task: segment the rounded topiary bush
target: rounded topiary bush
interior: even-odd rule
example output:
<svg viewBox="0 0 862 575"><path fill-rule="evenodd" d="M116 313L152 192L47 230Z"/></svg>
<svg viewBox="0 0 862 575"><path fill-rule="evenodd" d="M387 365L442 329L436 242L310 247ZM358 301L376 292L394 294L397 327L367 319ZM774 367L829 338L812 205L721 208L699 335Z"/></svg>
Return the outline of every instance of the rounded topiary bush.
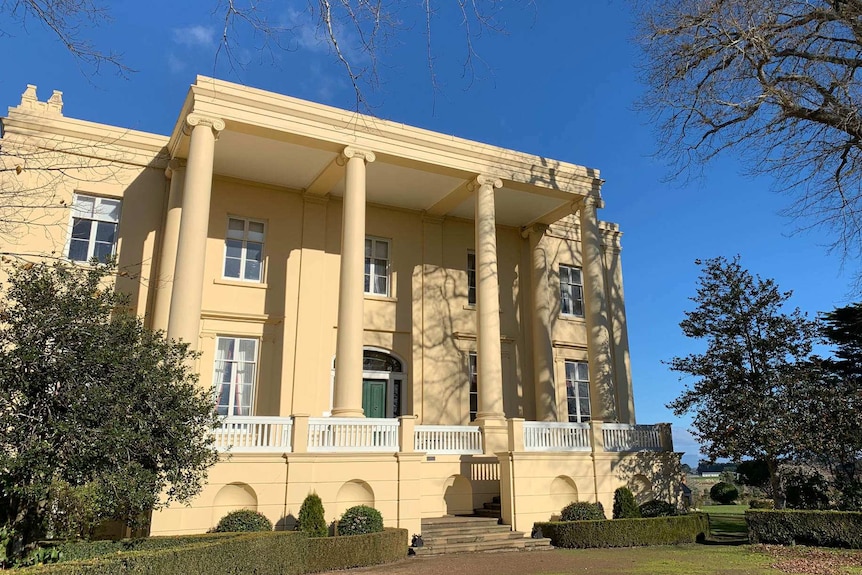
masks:
<svg viewBox="0 0 862 575"><path fill-rule="evenodd" d="M603 507L601 503L573 502L562 509L561 514L561 521L567 521L606 520Z"/></svg>
<svg viewBox="0 0 862 575"><path fill-rule="evenodd" d="M738 498L739 494L738 489L733 484L725 482L718 482L710 490L710 498L714 501L720 504L731 504Z"/></svg>
<svg viewBox="0 0 862 575"><path fill-rule="evenodd" d="M305 533L312 537L324 537L328 535L328 528L325 519L324 507L320 498L316 493L312 492L305 499L302 504L298 515L296 529Z"/></svg>
<svg viewBox="0 0 862 575"><path fill-rule="evenodd" d="M615 490L613 508L613 519L640 518L641 514L634 496L630 489L626 487L621 487Z"/></svg>
<svg viewBox="0 0 862 575"><path fill-rule="evenodd" d="M231 512L224 516L219 522L213 532L247 532L272 531L273 526L270 520L262 514L257 511L246 509Z"/></svg>
<svg viewBox="0 0 862 575"><path fill-rule="evenodd" d="M639 510L642 517L649 518L675 516L679 514L679 512L676 506L668 502L660 500L651 500L640 505Z"/></svg>
<svg viewBox="0 0 862 575"><path fill-rule="evenodd" d="M359 505L347 509L342 516L337 525L337 531L339 535L359 535L383 531L383 521L382 516L379 511L371 507L364 505Z"/></svg>

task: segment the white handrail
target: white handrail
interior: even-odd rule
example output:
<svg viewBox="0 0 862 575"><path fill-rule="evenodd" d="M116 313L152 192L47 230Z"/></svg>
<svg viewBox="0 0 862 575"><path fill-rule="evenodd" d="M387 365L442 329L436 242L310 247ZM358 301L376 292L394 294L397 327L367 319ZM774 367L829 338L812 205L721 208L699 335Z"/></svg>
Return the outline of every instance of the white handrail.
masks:
<svg viewBox="0 0 862 575"><path fill-rule="evenodd" d="M291 433L293 422L292 417L234 416L230 416L223 419L220 426L213 431L215 447L221 451L229 451L233 453L246 452L263 452L282 453L291 451Z"/></svg>
<svg viewBox="0 0 862 575"><path fill-rule="evenodd" d="M398 431L400 422L396 419L368 418L345 418L331 417L329 418L309 418L308 429L308 452L397 452L399 448Z"/></svg>
<svg viewBox="0 0 862 575"><path fill-rule="evenodd" d="M524 447L526 451L591 451L590 428L589 423L543 422L537 422L525 421L523 425L524 441Z"/></svg>
<svg viewBox="0 0 862 575"><path fill-rule="evenodd" d="M604 447L605 451L614 452L643 451L662 451L660 427L656 425L634 425L618 423L603 423L602 428Z"/></svg>
<svg viewBox="0 0 862 575"><path fill-rule="evenodd" d="M416 425L414 435L414 449L418 452L425 452L429 454L483 454L482 437L480 427L474 426Z"/></svg>

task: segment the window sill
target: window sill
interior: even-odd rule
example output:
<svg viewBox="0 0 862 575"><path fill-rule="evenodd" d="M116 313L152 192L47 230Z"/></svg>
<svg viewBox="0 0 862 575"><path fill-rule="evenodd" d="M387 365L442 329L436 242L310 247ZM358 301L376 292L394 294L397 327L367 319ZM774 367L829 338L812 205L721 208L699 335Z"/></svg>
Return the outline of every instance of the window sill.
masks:
<svg viewBox="0 0 862 575"><path fill-rule="evenodd" d="M244 281L235 279L217 278L213 280L214 284L218 285L222 285L240 287L244 287L260 289L267 289L268 285L264 283L248 281Z"/></svg>
<svg viewBox="0 0 862 575"><path fill-rule="evenodd" d="M562 313L558 315L560 319L566 321L577 323L585 323L585 317L576 315L568 314L562 314Z"/></svg>
<svg viewBox="0 0 862 575"><path fill-rule="evenodd" d="M467 311L477 311L477 305L475 304L467 304L463 306L463 309ZM501 306L499 310L499 314L501 315L504 313Z"/></svg>
<svg viewBox="0 0 862 575"><path fill-rule="evenodd" d="M376 294L364 293L364 299L369 300L376 301L397 303L398 300L397 297L387 296Z"/></svg>

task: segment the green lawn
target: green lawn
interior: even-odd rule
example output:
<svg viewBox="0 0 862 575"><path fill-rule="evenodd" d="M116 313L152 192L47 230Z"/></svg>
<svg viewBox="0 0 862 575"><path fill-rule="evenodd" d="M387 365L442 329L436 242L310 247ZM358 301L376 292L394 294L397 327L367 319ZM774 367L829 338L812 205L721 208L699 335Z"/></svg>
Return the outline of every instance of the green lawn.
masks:
<svg viewBox="0 0 862 575"><path fill-rule="evenodd" d="M742 504L740 505L707 505L699 507L700 510L706 513L713 514L720 514L725 515L729 514L742 515L750 506Z"/></svg>

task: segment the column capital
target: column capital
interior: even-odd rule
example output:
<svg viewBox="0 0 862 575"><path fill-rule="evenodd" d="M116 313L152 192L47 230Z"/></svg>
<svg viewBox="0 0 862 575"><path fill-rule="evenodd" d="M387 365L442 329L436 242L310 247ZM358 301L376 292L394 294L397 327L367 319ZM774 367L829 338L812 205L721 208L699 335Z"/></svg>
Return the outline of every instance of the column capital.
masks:
<svg viewBox="0 0 862 575"><path fill-rule="evenodd" d="M482 186L490 186L494 189L498 189L502 187L503 184L501 179L493 176L483 175L477 175L477 177L472 181L468 183L468 191L474 192Z"/></svg>
<svg viewBox="0 0 862 575"><path fill-rule="evenodd" d="M542 236L546 233L550 226L546 224L537 223L530 226L521 229L521 238L527 239L532 236Z"/></svg>
<svg viewBox="0 0 862 575"><path fill-rule="evenodd" d="M355 157L361 158L367 163L373 163L376 159L376 155L371 151L358 148L351 146L344 147L340 160L345 161Z"/></svg>
<svg viewBox="0 0 862 575"><path fill-rule="evenodd" d="M187 164L186 160L178 158L174 158L169 161L168 165L165 170L165 175L168 180L172 179L174 171L185 168Z"/></svg>
<svg viewBox="0 0 862 575"><path fill-rule="evenodd" d="M573 202L573 212L578 211L585 207L591 207L595 209L600 209L605 207L604 201L600 196L593 194L588 194L580 197Z"/></svg>
<svg viewBox="0 0 862 575"><path fill-rule="evenodd" d="M196 113L189 113L185 120L185 125L191 128L201 125L210 127L213 131L215 137L217 137L221 131L225 129L225 124L224 120L215 117L207 116Z"/></svg>

